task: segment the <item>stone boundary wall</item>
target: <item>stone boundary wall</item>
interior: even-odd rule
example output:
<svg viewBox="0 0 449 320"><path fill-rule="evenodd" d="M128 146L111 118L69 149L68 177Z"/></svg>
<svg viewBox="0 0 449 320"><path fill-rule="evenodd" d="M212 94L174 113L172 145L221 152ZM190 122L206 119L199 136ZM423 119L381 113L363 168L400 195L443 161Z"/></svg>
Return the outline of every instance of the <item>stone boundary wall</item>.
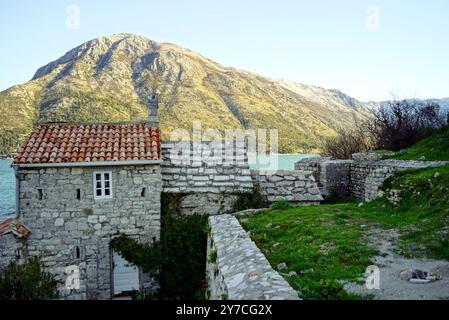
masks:
<svg viewBox="0 0 449 320"><path fill-rule="evenodd" d="M351 182L350 187L350 192L357 200L370 201L381 195L380 188L385 180L389 177L396 171L400 171L412 169L419 169L433 167L437 167L445 164L448 162L436 161L422 161L400 160L384 159L386 160L372 161L356 161L351 165L350 178Z"/></svg>
<svg viewBox="0 0 449 320"><path fill-rule="evenodd" d="M351 160L335 160L329 161L332 159L325 157L320 158L315 158L305 159L296 163L295 164L295 169L298 170L311 171L321 192L321 194L325 197L329 196L335 189L342 198L346 198L350 196L349 187L350 189L350 178L349 174L351 165L353 161Z"/></svg>
<svg viewBox="0 0 449 320"><path fill-rule="evenodd" d="M292 203L318 203L324 200L319 189L317 186L313 173L309 171L283 170L266 170L262 171L256 170L251 170L254 183L259 186L262 194L267 197L268 202L272 203L277 200L285 199Z"/></svg>
<svg viewBox="0 0 449 320"><path fill-rule="evenodd" d="M182 215L189 215L196 214L211 215L222 214L231 212L238 194L252 192L253 184L249 167L246 146L235 143L232 154L227 154L228 143L219 143L183 141L183 145L178 145L179 142L163 141L161 145L161 156L163 160L161 168L163 192L180 194L180 210Z"/></svg>
<svg viewBox="0 0 449 320"><path fill-rule="evenodd" d="M334 190L343 198L350 196L359 201L369 201L380 195L379 189L382 185L384 181L396 171L442 166L449 162L441 161L415 161L407 160L379 159L369 153L366 157L364 154L355 154L354 158L358 160L331 160L328 158L318 158L302 159L295 164L295 169L300 170L313 170L313 174L317 178L317 182L324 196L329 195Z"/></svg>
<svg viewBox="0 0 449 320"><path fill-rule="evenodd" d="M250 192L253 187L246 150L244 146L236 146L234 153L229 155L225 153L225 144L221 144L215 145L209 142L202 142L201 147L197 147L192 141L186 141L186 150L179 157L176 148L178 142L164 141L161 144L161 154L163 161L161 169L162 171L163 191L171 193L240 193Z"/></svg>
<svg viewBox="0 0 449 320"><path fill-rule="evenodd" d="M222 300L226 299L233 300L298 300L298 294L279 273L274 270L268 261L233 215L227 214L209 217L210 233L208 238L207 251L206 274L208 285L207 296L209 300Z"/></svg>

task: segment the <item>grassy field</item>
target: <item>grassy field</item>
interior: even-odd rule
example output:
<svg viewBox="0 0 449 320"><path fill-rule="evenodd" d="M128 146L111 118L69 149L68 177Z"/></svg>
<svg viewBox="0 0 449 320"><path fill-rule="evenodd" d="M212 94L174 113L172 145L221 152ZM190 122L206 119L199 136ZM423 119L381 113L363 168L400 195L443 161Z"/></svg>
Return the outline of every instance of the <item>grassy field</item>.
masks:
<svg viewBox="0 0 449 320"><path fill-rule="evenodd" d="M370 258L379 253L368 246L367 240L363 236L363 232L373 226L377 228L393 228L398 230L401 235L395 249L402 255L411 257L424 256L449 260L449 166L443 167L402 172L386 181L384 196L372 202L360 206L354 203L321 205L322 206L300 206L282 210L272 210L240 219L244 228L251 231L251 236L276 270L278 263L286 263L287 269L280 272L287 273L294 271L298 274L286 278L296 290L300 292L302 299L352 299L369 298L346 293L338 280L359 281L367 266L371 264ZM390 190L399 190L400 201L393 205L389 200Z"/></svg>
<svg viewBox="0 0 449 320"><path fill-rule="evenodd" d="M286 262L288 269L281 272L295 271L299 275L286 278L296 290L300 292L301 297L312 299L345 299L358 298L357 296L348 294L344 291L342 285L336 280L341 279L356 281L370 264L369 256L377 253L361 241L361 228L359 224L345 222L349 213L358 213L356 205L339 205L307 206L293 208L285 210L274 210L247 218L241 219L242 226L251 232L252 238L267 257L270 262L275 269L279 263Z"/></svg>

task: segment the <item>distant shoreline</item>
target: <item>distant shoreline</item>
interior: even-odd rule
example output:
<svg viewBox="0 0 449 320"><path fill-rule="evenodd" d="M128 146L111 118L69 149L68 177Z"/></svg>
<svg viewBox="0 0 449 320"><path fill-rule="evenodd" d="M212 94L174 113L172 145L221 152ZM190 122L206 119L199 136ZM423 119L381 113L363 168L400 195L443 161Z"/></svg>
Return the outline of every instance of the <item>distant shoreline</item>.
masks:
<svg viewBox="0 0 449 320"><path fill-rule="evenodd" d="M0 160L13 160L13 155L11 154L0 154Z"/></svg>

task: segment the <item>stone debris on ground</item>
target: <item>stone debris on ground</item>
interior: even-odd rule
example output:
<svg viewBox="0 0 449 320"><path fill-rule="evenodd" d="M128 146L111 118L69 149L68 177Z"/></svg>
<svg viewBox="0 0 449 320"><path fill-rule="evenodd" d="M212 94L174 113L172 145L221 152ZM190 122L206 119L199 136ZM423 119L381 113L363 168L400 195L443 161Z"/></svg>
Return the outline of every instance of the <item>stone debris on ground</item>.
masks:
<svg viewBox="0 0 449 320"><path fill-rule="evenodd" d="M373 299L380 300L449 300L449 261L423 258L407 258L395 252L393 243L398 239L399 235L398 231L393 229L388 230L380 229L370 226L371 228L366 230L365 234L370 246L380 251L379 255L371 258L373 264L379 268L379 276L380 284L379 289L368 289L363 280L359 283L346 282L342 281L344 287L348 292L358 294L364 296L372 296Z"/></svg>
<svg viewBox="0 0 449 320"><path fill-rule="evenodd" d="M401 272L399 276L399 277L404 280L414 283L420 284L427 283L439 280L443 279L442 278L441 274L437 272L433 272L425 271L418 269L407 269L402 271Z"/></svg>

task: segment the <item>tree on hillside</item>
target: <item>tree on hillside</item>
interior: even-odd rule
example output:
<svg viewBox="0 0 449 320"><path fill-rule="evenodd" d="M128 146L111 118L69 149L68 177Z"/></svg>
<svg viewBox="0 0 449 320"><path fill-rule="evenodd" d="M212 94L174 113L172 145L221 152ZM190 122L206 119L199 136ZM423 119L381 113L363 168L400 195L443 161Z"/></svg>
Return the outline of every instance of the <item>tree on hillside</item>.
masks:
<svg viewBox="0 0 449 320"><path fill-rule="evenodd" d="M433 130L438 129L449 123L449 113L443 112L438 104L430 102L426 102L415 100L393 100L374 109L368 120L361 122L355 122L354 128L347 130L337 130L337 136L326 139L323 148L324 154L331 156L338 159L350 159L353 153L371 150L388 150L397 151L409 147L430 134Z"/></svg>
<svg viewBox="0 0 449 320"><path fill-rule="evenodd" d="M397 151L409 147L429 134L433 129L437 129L444 125L447 117L443 115L438 104L424 102L413 100L393 100L386 104L380 106L380 108L373 111L371 119L362 124L371 138L375 149L383 149Z"/></svg>

